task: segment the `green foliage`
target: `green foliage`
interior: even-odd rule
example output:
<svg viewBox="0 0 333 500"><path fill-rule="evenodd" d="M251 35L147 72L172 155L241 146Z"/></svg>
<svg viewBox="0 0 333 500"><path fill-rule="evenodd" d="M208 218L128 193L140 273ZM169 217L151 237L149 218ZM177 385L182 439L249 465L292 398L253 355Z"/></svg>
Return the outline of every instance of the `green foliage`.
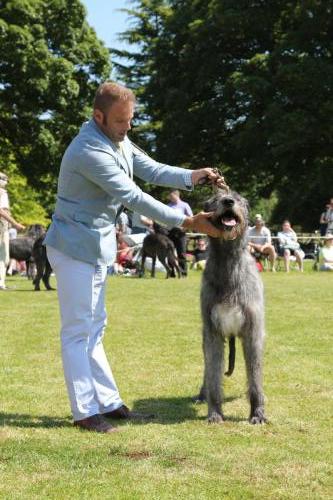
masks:
<svg viewBox="0 0 333 500"><path fill-rule="evenodd" d="M268 198L262 198L258 199L256 203L250 207L250 220L253 221L256 214L261 214L264 220L267 224L269 226L272 220L273 213L276 208L278 201L276 192L272 192L271 196Z"/></svg>
<svg viewBox="0 0 333 500"><path fill-rule="evenodd" d="M121 431L108 436L82 432L72 426L62 367L59 340L59 316L56 292L33 292L31 282L23 278L7 278L7 285L16 288L1 294L1 338L0 489L0 499L21 500L51 499L82 500L103 498L121 500L195 500L286 499L323 500L332 498L332 344L331 324L333 294L332 273L262 273L265 289L267 335L265 345L264 381L267 414L270 423L264 426L251 426L247 421L249 407L246 397L245 369L240 342L236 346L237 354L234 374L224 382L226 423L219 425L207 425L207 405L194 405L190 398L198 391L202 378L203 364L199 302L200 272L193 272L184 280L109 278L106 297L109 321L103 342L123 399L131 408L156 414L154 420L128 423L116 422Z"/></svg>
<svg viewBox="0 0 333 500"><path fill-rule="evenodd" d="M332 1L311 0L279 1L190 0L174 1L136 0L128 11L132 18L132 28L123 34L123 38L130 43L135 43L132 54L118 53L129 58L132 63L127 67L117 67L123 78L137 91L142 107L139 117L145 126L137 131L138 140L151 146L157 157L172 164L228 166L228 179L232 185L249 197L251 204L256 204L260 198L269 198L274 190L279 200L273 215L273 220L278 221L287 216L306 229L315 228L323 203L332 195L333 171L331 143L333 104L332 100L333 70L331 55ZM147 127L147 118L152 125Z"/></svg>
<svg viewBox="0 0 333 500"><path fill-rule="evenodd" d="M17 166L13 163L7 164L3 170L9 177L8 191L10 202L10 207L12 215L17 221L27 225L38 223L46 226L50 223L46 210L40 203L38 194L35 189L28 184L26 177L19 173Z"/></svg>
<svg viewBox="0 0 333 500"><path fill-rule="evenodd" d="M95 33L86 20L86 11L79 0L9 0L0 2L0 37L1 53L0 76L0 129L2 137L6 138L21 172L27 177L29 184L35 187L42 193L41 198L43 205L50 209L55 196L54 185L63 152L83 121L87 118L96 88L100 81L106 79L110 73L109 52L97 38ZM0 148L0 159L6 153Z"/></svg>

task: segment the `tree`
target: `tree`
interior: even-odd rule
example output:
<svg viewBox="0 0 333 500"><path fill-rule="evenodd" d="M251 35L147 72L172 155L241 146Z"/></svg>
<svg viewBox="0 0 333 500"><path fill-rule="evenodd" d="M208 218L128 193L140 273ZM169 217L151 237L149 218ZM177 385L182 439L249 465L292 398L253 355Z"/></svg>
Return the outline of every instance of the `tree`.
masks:
<svg viewBox="0 0 333 500"><path fill-rule="evenodd" d="M133 54L117 53L133 62L127 67L118 66L122 76L137 92L142 106L137 136L142 142L151 143L157 157L164 161L195 165L208 164L221 166L232 186L246 194L255 205L260 197L269 197L274 190L279 198L273 217L277 220L287 215L297 223L309 229L316 225L318 211L328 197L333 174L331 142L332 130L332 87L333 83L330 34L332 30L332 2L316 0L290 1L286 0L273 2L266 0L241 1L225 0L192 0L172 1L141 0L133 2L134 8L128 11L133 20L133 27L122 35L125 40L136 45Z"/></svg>
<svg viewBox="0 0 333 500"><path fill-rule="evenodd" d="M9 149L22 174L26 176L28 183L38 190L44 205L50 210L56 191L56 179L62 154L82 123L89 116L94 93L99 82L107 78L110 73L109 52L97 38L95 33L86 20L86 11L79 0L0 0L0 44L2 49L0 67L0 130L2 137L6 138L6 145L0 142L0 158L7 156L2 148Z"/></svg>

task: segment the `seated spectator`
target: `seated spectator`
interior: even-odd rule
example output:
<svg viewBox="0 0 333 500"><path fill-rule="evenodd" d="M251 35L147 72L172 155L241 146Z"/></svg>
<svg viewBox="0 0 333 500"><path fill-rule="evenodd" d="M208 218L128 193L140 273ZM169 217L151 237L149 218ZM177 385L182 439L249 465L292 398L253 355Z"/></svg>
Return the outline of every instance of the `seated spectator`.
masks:
<svg viewBox="0 0 333 500"><path fill-rule="evenodd" d="M320 267L320 271L333 271L333 234L327 234L325 238L324 245L321 249L320 252L319 257Z"/></svg>
<svg viewBox="0 0 333 500"><path fill-rule="evenodd" d="M117 220L117 222L116 229L118 233L119 231L124 234L131 234L131 230L129 218L127 213L125 210L121 212Z"/></svg>
<svg viewBox="0 0 333 500"><path fill-rule="evenodd" d="M265 222L260 214L256 214L255 219L255 225L248 230L248 246L251 253L256 259L267 256L269 260L272 272L276 272L275 271L276 252L271 240L271 233L269 229L265 226Z"/></svg>
<svg viewBox="0 0 333 500"><path fill-rule="evenodd" d="M207 248L207 243L205 239L203 238L199 238L196 243L196 247L192 253L193 255L192 269L202 270L205 268L208 251Z"/></svg>
<svg viewBox="0 0 333 500"><path fill-rule="evenodd" d="M114 274L131 274L131 269L136 269L135 261L134 263L133 258L133 250L125 241L122 233L118 231L117 238L117 256L116 261L114 264Z"/></svg>
<svg viewBox="0 0 333 500"><path fill-rule="evenodd" d="M296 261L298 265L299 270L303 273L303 266L304 252L301 250L300 245L297 241L297 236L288 220L285 220L282 225L282 231L278 232L277 236L279 241L279 253L284 259L286 273L290 271L290 257L291 255L295 256Z"/></svg>

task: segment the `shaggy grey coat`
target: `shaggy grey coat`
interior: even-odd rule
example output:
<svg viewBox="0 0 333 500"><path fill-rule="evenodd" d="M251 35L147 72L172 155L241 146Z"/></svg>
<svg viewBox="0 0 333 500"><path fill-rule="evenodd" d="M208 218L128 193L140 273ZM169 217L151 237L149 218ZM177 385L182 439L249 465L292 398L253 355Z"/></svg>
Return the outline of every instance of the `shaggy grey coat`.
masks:
<svg viewBox="0 0 333 500"><path fill-rule="evenodd" d="M222 239L210 238L208 258L202 280L201 297L201 307L203 326L203 346L205 366L203 384L200 395L206 398L208 403L208 422L223 422L221 380L224 369L224 345L226 340L232 336L241 338L246 367L248 384L248 395L250 403L250 422L254 424L265 422L264 409L264 396L262 386L262 366L264 331L264 317L263 286L253 258L246 248L246 236L248 211L246 200L234 192L228 193L220 190L206 203L205 210L214 212L212 220L216 226L225 230L225 235Z"/></svg>

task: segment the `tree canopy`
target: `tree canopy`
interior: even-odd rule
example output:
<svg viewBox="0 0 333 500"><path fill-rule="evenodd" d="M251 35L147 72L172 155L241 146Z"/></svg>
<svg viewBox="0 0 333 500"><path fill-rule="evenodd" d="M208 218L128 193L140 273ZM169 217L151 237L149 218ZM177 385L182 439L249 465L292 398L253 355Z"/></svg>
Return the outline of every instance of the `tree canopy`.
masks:
<svg viewBox="0 0 333 500"><path fill-rule="evenodd" d="M26 182L35 189L36 194L48 211L53 203L56 190L56 181L62 154L82 123L89 114L96 88L100 81L107 79L110 73L110 62L109 51L97 37L95 32L87 23L85 9L79 0L0 0L0 44L1 48L0 71L0 152L1 170L8 170L10 165L16 164L18 171L26 178Z"/></svg>
<svg viewBox="0 0 333 500"><path fill-rule="evenodd" d="M332 145L332 96L333 78L332 55L332 0L279 0L273 3L268 0L241 1L225 0L135 0L128 12L132 19L132 27L121 37L134 46L132 52L114 52L119 57L126 57L130 64L118 64L118 70L123 78L137 93L142 107L139 114L138 140L152 146L156 156L162 160L175 164L208 165L221 166L232 186L247 195L254 205L259 199L277 195L278 201L273 214L273 222L286 217L308 229L316 228L322 207L332 194L333 176Z"/></svg>

